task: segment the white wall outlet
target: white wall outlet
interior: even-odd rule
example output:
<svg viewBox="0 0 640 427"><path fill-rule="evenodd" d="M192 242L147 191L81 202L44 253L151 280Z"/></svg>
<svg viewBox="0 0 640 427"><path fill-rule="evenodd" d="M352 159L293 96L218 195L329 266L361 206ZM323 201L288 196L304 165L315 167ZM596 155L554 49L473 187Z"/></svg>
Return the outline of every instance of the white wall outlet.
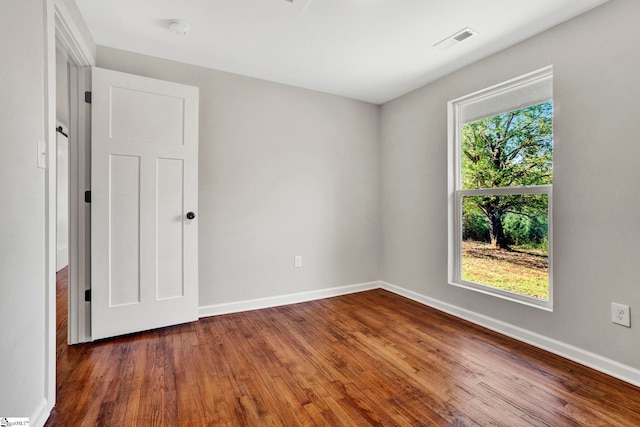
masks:
<svg viewBox="0 0 640 427"><path fill-rule="evenodd" d="M302 266L302 256L294 256L294 268L301 268Z"/></svg>
<svg viewBox="0 0 640 427"><path fill-rule="evenodd" d="M626 327L630 327L630 307L626 305L615 303L611 303L611 312L612 322Z"/></svg>

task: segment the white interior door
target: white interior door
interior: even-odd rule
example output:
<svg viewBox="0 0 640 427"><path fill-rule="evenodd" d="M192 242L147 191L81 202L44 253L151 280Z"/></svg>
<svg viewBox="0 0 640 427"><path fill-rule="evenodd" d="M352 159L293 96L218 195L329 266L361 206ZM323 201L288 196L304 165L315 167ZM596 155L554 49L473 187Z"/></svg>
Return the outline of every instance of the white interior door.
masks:
<svg viewBox="0 0 640 427"><path fill-rule="evenodd" d="M198 88L93 67L92 82L92 138L91 189L92 269L91 334L93 340L197 320L198 308L197 219L189 219L197 210Z"/></svg>

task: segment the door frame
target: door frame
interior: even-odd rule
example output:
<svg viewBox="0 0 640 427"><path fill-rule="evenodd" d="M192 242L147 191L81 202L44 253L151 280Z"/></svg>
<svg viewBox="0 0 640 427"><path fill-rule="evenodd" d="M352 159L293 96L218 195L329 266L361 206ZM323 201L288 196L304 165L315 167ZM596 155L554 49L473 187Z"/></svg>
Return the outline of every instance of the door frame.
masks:
<svg viewBox="0 0 640 427"><path fill-rule="evenodd" d="M84 103L84 93L91 90L91 69L87 67L81 67L70 63L69 72L70 114L69 162L70 166L69 177L69 264L68 287L68 345L91 341L90 316L90 302L85 302L84 296L85 290L91 287L91 270L90 231L91 209L90 204L85 202L83 195L85 191L90 191L90 152L91 132L90 121L91 113L90 104Z"/></svg>
<svg viewBox="0 0 640 427"><path fill-rule="evenodd" d="M45 253L45 299L44 303L45 325L44 359L46 414L48 415L55 404L56 396L56 257L57 253L56 218L57 191L56 187L57 167L56 118L56 45L66 53L69 62L78 67L89 67L95 65L95 46L92 40L87 40L80 26L82 19L76 6L72 2L73 11L64 0L43 0L45 19L43 29L44 59L44 132L47 156L47 168L45 172L45 233L44 237ZM78 141L85 138L73 128L74 119L77 127L82 121L79 114L74 117L70 115L70 132L75 133ZM77 214L70 210L70 230L74 220L77 225ZM72 182L78 183L77 177L69 175L70 197ZM70 238L69 245L78 248L78 243ZM72 155L73 145L70 137L70 159ZM79 323L76 316L74 329L78 328ZM69 86L78 86L77 82Z"/></svg>

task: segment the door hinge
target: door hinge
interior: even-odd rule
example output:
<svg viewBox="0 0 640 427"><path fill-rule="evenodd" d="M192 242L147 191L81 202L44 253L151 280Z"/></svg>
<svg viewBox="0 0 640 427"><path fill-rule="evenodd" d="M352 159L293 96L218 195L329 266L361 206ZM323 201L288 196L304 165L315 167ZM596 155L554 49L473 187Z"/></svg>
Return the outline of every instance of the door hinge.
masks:
<svg viewBox="0 0 640 427"><path fill-rule="evenodd" d="M91 191L85 191L84 198L85 203L91 203Z"/></svg>
<svg viewBox="0 0 640 427"><path fill-rule="evenodd" d="M92 102L92 92L90 91L85 91L84 97L85 103L91 104Z"/></svg>
<svg viewBox="0 0 640 427"><path fill-rule="evenodd" d="M84 293L84 301L86 302L90 302L91 300L91 289L86 289Z"/></svg>

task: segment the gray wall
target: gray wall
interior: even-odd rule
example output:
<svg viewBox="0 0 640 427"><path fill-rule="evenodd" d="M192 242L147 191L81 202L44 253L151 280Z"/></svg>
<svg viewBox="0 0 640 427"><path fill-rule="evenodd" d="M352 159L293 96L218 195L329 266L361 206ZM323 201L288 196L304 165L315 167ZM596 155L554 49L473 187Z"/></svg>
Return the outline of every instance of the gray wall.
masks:
<svg viewBox="0 0 640 427"><path fill-rule="evenodd" d="M44 170L37 168L37 139L44 140L44 34L43 30L44 14L42 1L3 0L0 16L0 51L3 57L0 69L0 118L1 139L0 146L0 240L0 333L2 348L0 352L0 415L30 417L44 404L45 382L45 240Z"/></svg>
<svg viewBox="0 0 640 427"><path fill-rule="evenodd" d="M200 87L199 218L200 306L204 306L307 291L378 280L379 216L379 178L378 107L363 102L99 46L97 56L97 66ZM293 269L293 255L303 255L303 268Z"/></svg>
<svg viewBox="0 0 640 427"><path fill-rule="evenodd" d="M56 50L56 118L58 123L62 124L68 128L69 126L69 111L70 107L69 96L69 66L66 55L59 50Z"/></svg>
<svg viewBox="0 0 640 427"><path fill-rule="evenodd" d="M57 133L57 165L56 190L57 194L56 213L56 230L57 242L56 271L60 270L68 265L69 255L69 152L68 138ZM66 55L56 49L56 126L63 125L69 134L69 119L70 111L69 88L69 66Z"/></svg>
<svg viewBox="0 0 640 427"><path fill-rule="evenodd" d="M640 110L637 103L640 98L640 25L640 3L636 0L613 0L607 4L531 39L384 105L381 112L382 166L382 235L381 279L421 294L570 344L640 369L640 328L635 313L640 313L640 176L638 169L640 158ZM555 177L553 194L555 311L551 313L447 285L447 101L551 64L554 66L555 139L554 164ZM610 323L610 305L612 301L631 305L634 327L629 329Z"/></svg>

